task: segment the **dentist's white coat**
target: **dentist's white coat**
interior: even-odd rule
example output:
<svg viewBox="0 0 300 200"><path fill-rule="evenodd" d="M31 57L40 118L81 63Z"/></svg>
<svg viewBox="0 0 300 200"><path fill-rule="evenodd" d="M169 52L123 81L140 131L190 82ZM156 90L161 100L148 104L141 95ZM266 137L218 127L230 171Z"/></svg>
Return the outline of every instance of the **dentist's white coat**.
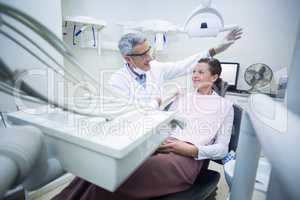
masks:
<svg viewBox="0 0 300 200"><path fill-rule="evenodd" d="M137 102L140 104L154 108L158 108L158 104L154 97L161 97L161 87L166 81L186 75L191 73L194 66L195 66L199 59L204 58L210 57L209 52L205 51L194 55L182 60L175 62L159 62L155 60L150 62L150 70L146 72L146 86L142 85L136 80L137 76L131 72L126 64L119 70L111 76L109 83L112 90L125 96L129 97L131 102Z"/></svg>

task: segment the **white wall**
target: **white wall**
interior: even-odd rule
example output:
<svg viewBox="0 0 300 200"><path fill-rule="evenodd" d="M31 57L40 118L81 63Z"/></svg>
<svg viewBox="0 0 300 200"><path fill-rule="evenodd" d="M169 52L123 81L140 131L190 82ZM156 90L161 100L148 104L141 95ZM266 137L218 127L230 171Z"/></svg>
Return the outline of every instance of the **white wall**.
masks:
<svg viewBox="0 0 300 200"><path fill-rule="evenodd" d="M25 80L27 80L33 87L47 95L53 95L54 91L52 82L51 84L52 79L48 79L48 73L47 68L38 61L15 44L0 34L0 46L1 58L6 63L14 70L21 70L26 69L32 75L26 75ZM0 2L14 7L37 19L52 31L60 38L62 38L61 13L61 1L59 0L44 1L34 0L21 1L17 0L0 0ZM61 63L63 63L63 59L51 48L37 36L33 33L23 26L4 16L5 20L9 21L18 26L21 31L29 35L32 39L36 41L49 53ZM0 93L0 111L11 111L16 109L15 103L15 99ZM20 41L35 52L39 53L34 47L17 35L5 27L1 27L1 29L12 35L16 36Z"/></svg>
<svg viewBox="0 0 300 200"><path fill-rule="evenodd" d="M296 0L267 0L263 1L259 0L213 0L218 9L223 15L226 24L239 24L244 30L243 38L239 41L229 50L216 57L223 61L227 61L240 62L241 66L239 82L238 87L244 89L248 87L243 80L244 69L254 63L261 62L267 64L275 71L281 68L289 66L295 41L298 26L300 19L299 8L300 10L300 1ZM114 22L138 19L165 19L180 25L183 25L185 19L190 12L199 4L199 0L183 0L179 1L169 0L130 0L124 1L112 0L108 1L102 0L88 0L84 1L76 0L62 0L63 16L86 15L105 20L108 22L108 26L103 32L103 39L109 41L113 40L117 42L122 33L120 28L112 23ZM171 35L168 39L169 43L168 47L164 54L158 56L159 60L163 61L180 59L199 51L208 49L222 39L223 34L216 38L194 39L189 39L183 35ZM106 68L116 68L121 67L121 58L118 53L109 51L104 52L102 56L97 56L96 51L89 49L85 50L75 49L76 54L84 65L86 65L88 70L98 75L100 70Z"/></svg>

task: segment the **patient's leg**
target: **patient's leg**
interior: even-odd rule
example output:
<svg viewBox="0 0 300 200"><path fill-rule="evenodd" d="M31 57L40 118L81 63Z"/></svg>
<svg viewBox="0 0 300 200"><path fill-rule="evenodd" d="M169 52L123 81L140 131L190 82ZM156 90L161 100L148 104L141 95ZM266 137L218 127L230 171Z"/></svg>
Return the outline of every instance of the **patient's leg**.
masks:
<svg viewBox="0 0 300 200"><path fill-rule="evenodd" d="M88 200L98 199L101 200L120 200L143 199L160 196L181 191L188 189L195 180L202 166L202 161L196 161L192 158L186 157L171 153L167 154L157 154L150 157L118 188L116 192L112 193L79 178L76 179L54 199L58 200L62 199L67 200Z"/></svg>

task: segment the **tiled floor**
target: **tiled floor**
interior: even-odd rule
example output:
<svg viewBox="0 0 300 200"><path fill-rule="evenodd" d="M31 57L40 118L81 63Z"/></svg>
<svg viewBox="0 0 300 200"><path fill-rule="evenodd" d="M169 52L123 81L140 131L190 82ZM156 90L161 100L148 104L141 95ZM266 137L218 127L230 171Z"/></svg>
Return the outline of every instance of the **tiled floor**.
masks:
<svg viewBox="0 0 300 200"><path fill-rule="evenodd" d="M49 200L57 194L65 187L69 184L73 177L73 176L69 174L62 178L61 178L53 183L51 183L47 186L29 194L29 200ZM210 164L209 168L220 172L221 176L221 179L218 185L217 195L216 199L219 200L226 200L227 198L228 192L229 190L224 177L223 174L223 166L215 163L214 162L210 162ZM265 198L263 194L258 192L254 192L253 199L254 200L264 200Z"/></svg>

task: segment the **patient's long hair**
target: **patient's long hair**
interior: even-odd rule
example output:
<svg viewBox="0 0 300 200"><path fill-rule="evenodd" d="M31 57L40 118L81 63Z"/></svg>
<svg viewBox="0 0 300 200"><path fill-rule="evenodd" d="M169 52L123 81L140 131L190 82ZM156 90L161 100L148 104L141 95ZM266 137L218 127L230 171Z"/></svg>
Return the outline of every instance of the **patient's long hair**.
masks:
<svg viewBox="0 0 300 200"><path fill-rule="evenodd" d="M212 58L202 58L197 62L200 63L204 63L208 64L210 73L213 75L218 75L218 79L214 82L213 88L216 92L216 90L220 90L222 87L222 82L223 82L221 78L220 77L222 70L221 65L218 59Z"/></svg>

